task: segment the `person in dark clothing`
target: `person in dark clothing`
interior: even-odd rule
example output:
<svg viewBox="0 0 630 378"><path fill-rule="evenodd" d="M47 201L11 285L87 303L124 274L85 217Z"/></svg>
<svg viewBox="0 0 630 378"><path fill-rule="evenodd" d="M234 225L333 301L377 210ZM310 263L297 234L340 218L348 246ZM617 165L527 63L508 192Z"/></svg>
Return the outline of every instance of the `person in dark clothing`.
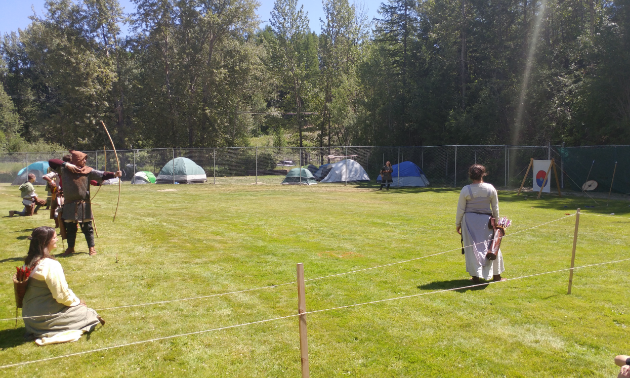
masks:
<svg viewBox="0 0 630 378"><path fill-rule="evenodd" d="M92 222L93 219L90 198L89 185L92 180L100 183L104 180L122 176L122 171L112 172L105 172L96 170L86 165L87 155L79 151L70 150L72 157L71 162L64 162L58 159L53 159L49 160L50 167L58 173L63 184L63 188L64 204L61 210L61 216L67 237L68 243L68 247L64 254L69 255L73 253L76 240L76 235L79 223L88 245L90 256L96 255Z"/></svg>
<svg viewBox="0 0 630 378"><path fill-rule="evenodd" d="M393 182L392 177L393 169L391 164L388 160L385 165L386 166L383 166L380 172L382 180L382 182L379 191L380 189L381 191L386 184L386 190L389 190L390 186L390 182L391 184Z"/></svg>

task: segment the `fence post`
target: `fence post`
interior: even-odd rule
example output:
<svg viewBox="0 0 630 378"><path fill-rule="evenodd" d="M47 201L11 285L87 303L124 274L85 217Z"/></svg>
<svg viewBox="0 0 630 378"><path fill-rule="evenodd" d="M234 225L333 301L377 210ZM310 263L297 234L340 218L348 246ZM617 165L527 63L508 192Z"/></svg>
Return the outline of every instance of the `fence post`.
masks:
<svg viewBox="0 0 630 378"><path fill-rule="evenodd" d="M348 170L348 157L347 146L345 146L345 165L346 171L345 180L345 184L343 185L347 186L347 181L349 173Z"/></svg>
<svg viewBox="0 0 630 378"><path fill-rule="evenodd" d="M258 146L256 146L255 157L255 172L256 178L255 182L257 186L258 183Z"/></svg>
<svg viewBox="0 0 630 378"><path fill-rule="evenodd" d="M24 158L26 170L26 177L28 181L29 168L28 167L28 154L26 151L24 154Z"/></svg>
<svg viewBox="0 0 630 378"><path fill-rule="evenodd" d="M172 183L175 184L175 157L174 148L172 148Z"/></svg>
<svg viewBox="0 0 630 378"><path fill-rule="evenodd" d="M562 142L562 146L560 150L560 187L561 185L563 190L564 188L564 156L561 155L564 155L564 142Z"/></svg>
<svg viewBox="0 0 630 378"><path fill-rule="evenodd" d="M457 144L454 148L454 187L457 187Z"/></svg>
<svg viewBox="0 0 630 378"><path fill-rule="evenodd" d="M398 147L398 153L397 162L398 165L397 170L397 178L398 182L397 183L399 187L400 185L400 147Z"/></svg>
<svg viewBox="0 0 630 378"><path fill-rule="evenodd" d="M298 262L297 267L298 295L298 302L299 324L300 341L301 367L302 377L307 378L310 376L309 371L308 348L307 333L307 325L305 312L306 312L305 294L304 271L303 264Z"/></svg>
<svg viewBox="0 0 630 378"><path fill-rule="evenodd" d="M134 175L132 178L133 181L133 177L135 177L136 171L136 154L137 150L133 150L133 169Z"/></svg>
<svg viewBox="0 0 630 378"><path fill-rule="evenodd" d="M421 169L424 170L424 149L425 148L421 147Z"/></svg>
<svg viewBox="0 0 630 378"><path fill-rule="evenodd" d="M508 162L508 158L507 156L508 152L507 145L504 145L504 179L506 189L507 187L507 180L508 182L507 176Z"/></svg>
<svg viewBox="0 0 630 378"><path fill-rule="evenodd" d="M551 160L551 144L549 140L548 145L548 156L547 160Z"/></svg>
<svg viewBox="0 0 630 378"><path fill-rule="evenodd" d="M213 184L216 185L216 148L214 148L213 151Z"/></svg>
<svg viewBox="0 0 630 378"><path fill-rule="evenodd" d="M578 208L576 214L576 220L574 232L573 248L572 251L571 265L569 281L568 290L568 294L571 294L572 283L573 279L573 274L574 264L578 234L579 220L580 212L580 208Z"/></svg>
<svg viewBox="0 0 630 378"><path fill-rule="evenodd" d="M98 171L98 149L95 149L95 166Z"/></svg>

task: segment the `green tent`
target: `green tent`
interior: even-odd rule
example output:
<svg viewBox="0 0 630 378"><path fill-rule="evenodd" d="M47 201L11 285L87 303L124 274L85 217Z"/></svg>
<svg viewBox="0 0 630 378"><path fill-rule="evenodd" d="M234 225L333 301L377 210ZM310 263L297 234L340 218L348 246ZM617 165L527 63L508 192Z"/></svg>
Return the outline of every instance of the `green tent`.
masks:
<svg viewBox="0 0 630 378"><path fill-rule="evenodd" d="M152 172L148 171L138 171L134 176L131 181L131 184L145 184L156 183L156 178L154 174Z"/></svg>
<svg viewBox="0 0 630 378"><path fill-rule="evenodd" d="M179 157L168 161L161 170L157 178L156 183L160 184L177 183L203 183L207 181L207 177L205 171L198 165L190 159L183 157Z"/></svg>
<svg viewBox="0 0 630 378"><path fill-rule="evenodd" d="M310 185L317 184L317 181L309 170L305 168L294 168L289 171L282 183L282 184L287 185Z"/></svg>

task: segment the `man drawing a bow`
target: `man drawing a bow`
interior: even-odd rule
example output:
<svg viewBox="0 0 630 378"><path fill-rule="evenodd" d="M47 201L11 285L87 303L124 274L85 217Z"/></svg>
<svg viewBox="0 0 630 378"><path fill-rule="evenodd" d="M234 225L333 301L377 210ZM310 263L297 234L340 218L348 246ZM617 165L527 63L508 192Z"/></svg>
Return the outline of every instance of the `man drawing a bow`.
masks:
<svg viewBox="0 0 630 378"><path fill-rule="evenodd" d="M87 155L79 151L69 150L72 157L70 163L57 159L53 159L49 160L50 167L58 173L63 183L63 191L65 201L61 211L61 227L64 227L68 242L68 247L63 255L69 255L73 253L76 240L76 236L79 223L85 236L89 249L89 255L92 256L96 254L94 241L93 218L90 199L89 185L91 180L96 180L99 184L104 180L122 176L122 171L112 172L99 171L86 165Z"/></svg>

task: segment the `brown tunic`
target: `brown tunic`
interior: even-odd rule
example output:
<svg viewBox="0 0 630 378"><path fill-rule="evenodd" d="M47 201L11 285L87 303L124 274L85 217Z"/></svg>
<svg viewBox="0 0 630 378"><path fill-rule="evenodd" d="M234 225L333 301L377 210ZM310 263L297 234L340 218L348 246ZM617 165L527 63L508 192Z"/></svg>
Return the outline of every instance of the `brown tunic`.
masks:
<svg viewBox="0 0 630 378"><path fill-rule="evenodd" d="M93 219L90 198L90 181L94 180L100 184L105 179L115 178L114 173L100 171L93 169L83 169L88 173L74 173L62 166L62 161L55 159L49 161L49 165L60 175L63 186L64 205L62 211L62 220L69 222L87 222Z"/></svg>

